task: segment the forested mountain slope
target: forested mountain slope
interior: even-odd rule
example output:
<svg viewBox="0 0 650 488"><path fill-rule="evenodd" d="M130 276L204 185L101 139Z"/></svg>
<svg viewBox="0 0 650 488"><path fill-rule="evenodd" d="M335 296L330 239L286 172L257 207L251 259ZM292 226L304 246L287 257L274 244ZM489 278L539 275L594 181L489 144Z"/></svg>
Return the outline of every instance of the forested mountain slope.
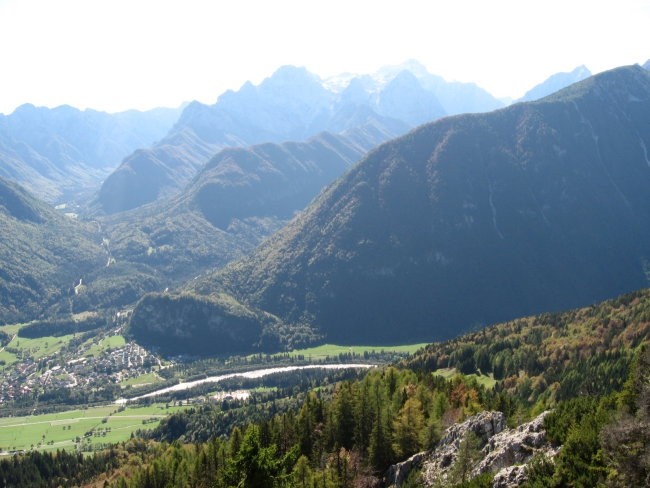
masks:
<svg viewBox="0 0 650 488"><path fill-rule="evenodd" d="M636 65L602 73L539 101L518 104L496 112L449 117L423 127L379 147L323 193L308 208L251 255L210 278L191 284L196 292L227 291L244 302L278 316L287 323L308 323L331 341L358 342L368 337L387 342L450 337L464 330L518 316L587 304L647 285L650 240L650 194L645 190L650 176L650 74Z"/></svg>
<svg viewBox="0 0 650 488"><path fill-rule="evenodd" d="M74 288L88 271L105 265L107 258L97 239L96 225L80 223L57 212L45 204L36 200L23 189L13 183L0 179L0 222L2 230L0 234L0 297L0 323L9 323L23 319L32 318L54 303L74 294Z"/></svg>
<svg viewBox="0 0 650 488"><path fill-rule="evenodd" d="M347 170L378 142L389 136L378 127L366 127L341 134L321 133L304 142L266 143L244 148L231 148L222 150L211 159L182 191L175 197L102 219L115 259L134 261L151 266L177 281L190 278L207 270L222 266L255 248L259 243L304 207L328 184Z"/></svg>
<svg viewBox="0 0 650 488"><path fill-rule="evenodd" d="M0 263L0 324L59 316L65 316L82 311L112 309L136 302L144 293L163 290L165 282L160 274L152 267L124 259L115 260L100 223L96 221L85 222L67 214L62 213L34 197L18 185L0 178Z"/></svg>

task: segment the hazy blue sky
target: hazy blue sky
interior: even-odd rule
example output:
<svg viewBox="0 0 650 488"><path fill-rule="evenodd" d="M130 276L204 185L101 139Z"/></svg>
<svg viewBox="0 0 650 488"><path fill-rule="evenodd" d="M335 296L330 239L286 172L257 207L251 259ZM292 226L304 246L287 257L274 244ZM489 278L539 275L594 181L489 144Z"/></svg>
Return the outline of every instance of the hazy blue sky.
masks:
<svg viewBox="0 0 650 488"><path fill-rule="evenodd" d="M225 89L238 89L247 79L257 84L283 64L301 65L324 78L343 72L372 72L382 66L417 58L431 72L450 80L473 81L497 96L518 97L551 74L585 64L593 73L625 64L644 63L650 56L650 0L532 0L430 0L426 1L342 0L241 0L237 1L159 0L0 0L0 112L7 114L24 102L48 106L65 104L111 111L159 106L174 106L195 99L212 104Z"/></svg>

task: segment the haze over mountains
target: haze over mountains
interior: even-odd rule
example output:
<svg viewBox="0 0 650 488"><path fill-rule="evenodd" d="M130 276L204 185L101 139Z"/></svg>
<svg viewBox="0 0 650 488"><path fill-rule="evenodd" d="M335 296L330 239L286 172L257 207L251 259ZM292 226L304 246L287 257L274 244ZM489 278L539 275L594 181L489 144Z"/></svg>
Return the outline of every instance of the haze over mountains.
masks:
<svg viewBox="0 0 650 488"><path fill-rule="evenodd" d="M534 101L549 95L561 89L590 77L593 74L583 65L582 65L569 72L556 73L543 82L529 90L519 101Z"/></svg>
<svg viewBox="0 0 650 488"><path fill-rule="evenodd" d="M8 116L0 114L0 176L18 182L38 197L52 203L64 202L85 192L95 191L100 182L115 168L121 159L137 148L154 143L166 133L180 114L180 109L157 109L145 112L131 111L113 114L89 110L82 111L68 106L62 106L52 109L25 104Z"/></svg>
<svg viewBox="0 0 650 488"><path fill-rule="evenodd" d="M421 65L412 62L405 65L386 69L374 76L347 76L323 81L303 68L284 66L257 86L247 81L239 91L227 91L211 106L195 102L186 107L177 123L165 138L152 148L139 150L126 158L118 169L106 180L97 197L96 208L108 214L133 208L179 192L209 158L221 149L233 146L245 146L265 142L300 141L324 131L342 133L350 130L380 132L387 138L396 136L419 124L459 111L486 111L503 105L474 84L449 83L427 72Z"/></svg>
<svg viewBox="0 0 650 488"><path fill-rule="evenodd" d="M306 324L329 341L354 343L370 336L383 343L405 337L431 340L451 336L465 329L540 311L556 310L591 302L647 285L650 211L650 195L644 190L650 174L650 74L637 66L617 69L594 76L537 102L519 104L491 113L448 117L380 146L319 196L304 212L249 256L211 277L189 286L200 293L227 292L244 305L271 313L286 324ZM143 309L135 310L133 326L137 329L152 322ZM156 314L156 327L172 329L183 325L177 320L172 325ZM167 297L159 295L155 309L164 309Z"/></svg>
<svg viewBox="0 0 650 488"><path fill-rule="evenodd" d="M373 75L345 75L323 80L301 68L283 67L257 87L248 82L238 91L224 93L213 107L193 102L185 109L157 109L146 112L131 111L112 114L63 106L52 109L24 105L8 116L0 115L0 175L23 185L39 197L53 203L61 203L88 194L131 153L118 170L108 178L96 199L93 212L110 213L134 207L177 192L195 175L198 169L222 148L265 142L301 141L323 130L338 133L351 129L385 133L384 138L396 136L417 125L445 115L467 112L488 111L504 104L472 83L449 82L429 72L415 60L400 65L385 67Z"/></svg>

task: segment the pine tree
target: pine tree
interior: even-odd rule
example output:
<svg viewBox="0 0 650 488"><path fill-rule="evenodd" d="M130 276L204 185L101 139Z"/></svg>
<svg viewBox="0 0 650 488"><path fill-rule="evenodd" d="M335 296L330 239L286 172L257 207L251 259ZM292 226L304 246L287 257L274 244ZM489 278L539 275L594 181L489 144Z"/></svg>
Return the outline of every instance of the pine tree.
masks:
<svg viewBox="0 0 650 488"><path fill-rule="evenodd" d="M302 455L298 460L293 470L292 475L295 485L299 488L306 488L310 482L311 478L311 470L307 456Z"/></svg>
<svg viewBox="0 0 650 488"><path fill-rule="evenodd" d="M393 454L390 439L390 434L385 427L380 409L378 410L373 424L373 428L370 437L368 452L368 458L370 464L376 472L381 472L387 468L391 463L393 459Z"/></svg>
<svg viewBox="0 0 650 488"><path fill-rule="evenodd" d="M337 447L345 447L347 450L352 448L355 425L352 388L350 382L343 382L337 390L334 400L333 411L334 431L335 443Z"/></svg>
<svg viewBox="0 0 650 488"><path fill-rule="evenodd" d="M480 438L473 431L468 431L460 443L456 457L449 476L450 480L456 483L464 483L469 480L469 475L475 463L481 459L482 455L480 450L481 444Z"/></svg>
<svg viewBox="0 0 650 488"><path fill-rule="evenodd" d="M398 459L404 459L419 451L422 445L421 439L424 431L425 421L421 403L417 398L411 397L406 400L404 404L393 423L394 435L394 449Z"/></svg>

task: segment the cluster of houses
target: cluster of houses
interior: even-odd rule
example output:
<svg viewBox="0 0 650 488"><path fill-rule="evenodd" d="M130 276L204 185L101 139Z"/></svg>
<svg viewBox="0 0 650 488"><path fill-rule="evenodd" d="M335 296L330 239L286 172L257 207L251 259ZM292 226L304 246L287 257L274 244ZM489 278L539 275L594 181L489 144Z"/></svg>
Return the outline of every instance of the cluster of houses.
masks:
<svg viewBox="0 0 650 488"><path fill-rule="evenodd" d="M95 356L79 351L76 357L60 357L62 356L44 357L37 361L29 357L20 360L2 373L0 384L0 404L17 399L25 395L32 395L61 388L94 387L110 382L118 384L126 379L151 372L154 367L162 365L160 359L135 343L131 342L121 347L105 350Z"/></svg>
<svg viewBox="0 0 650 488"><path fill-rule="evenodd" d="M28 395L32 392L32 388L27 383L26 379L35 373L37 369L37 364L32 358L27 358L8 370L4 372L0 382L0 404L24 395Z"/></svg>

